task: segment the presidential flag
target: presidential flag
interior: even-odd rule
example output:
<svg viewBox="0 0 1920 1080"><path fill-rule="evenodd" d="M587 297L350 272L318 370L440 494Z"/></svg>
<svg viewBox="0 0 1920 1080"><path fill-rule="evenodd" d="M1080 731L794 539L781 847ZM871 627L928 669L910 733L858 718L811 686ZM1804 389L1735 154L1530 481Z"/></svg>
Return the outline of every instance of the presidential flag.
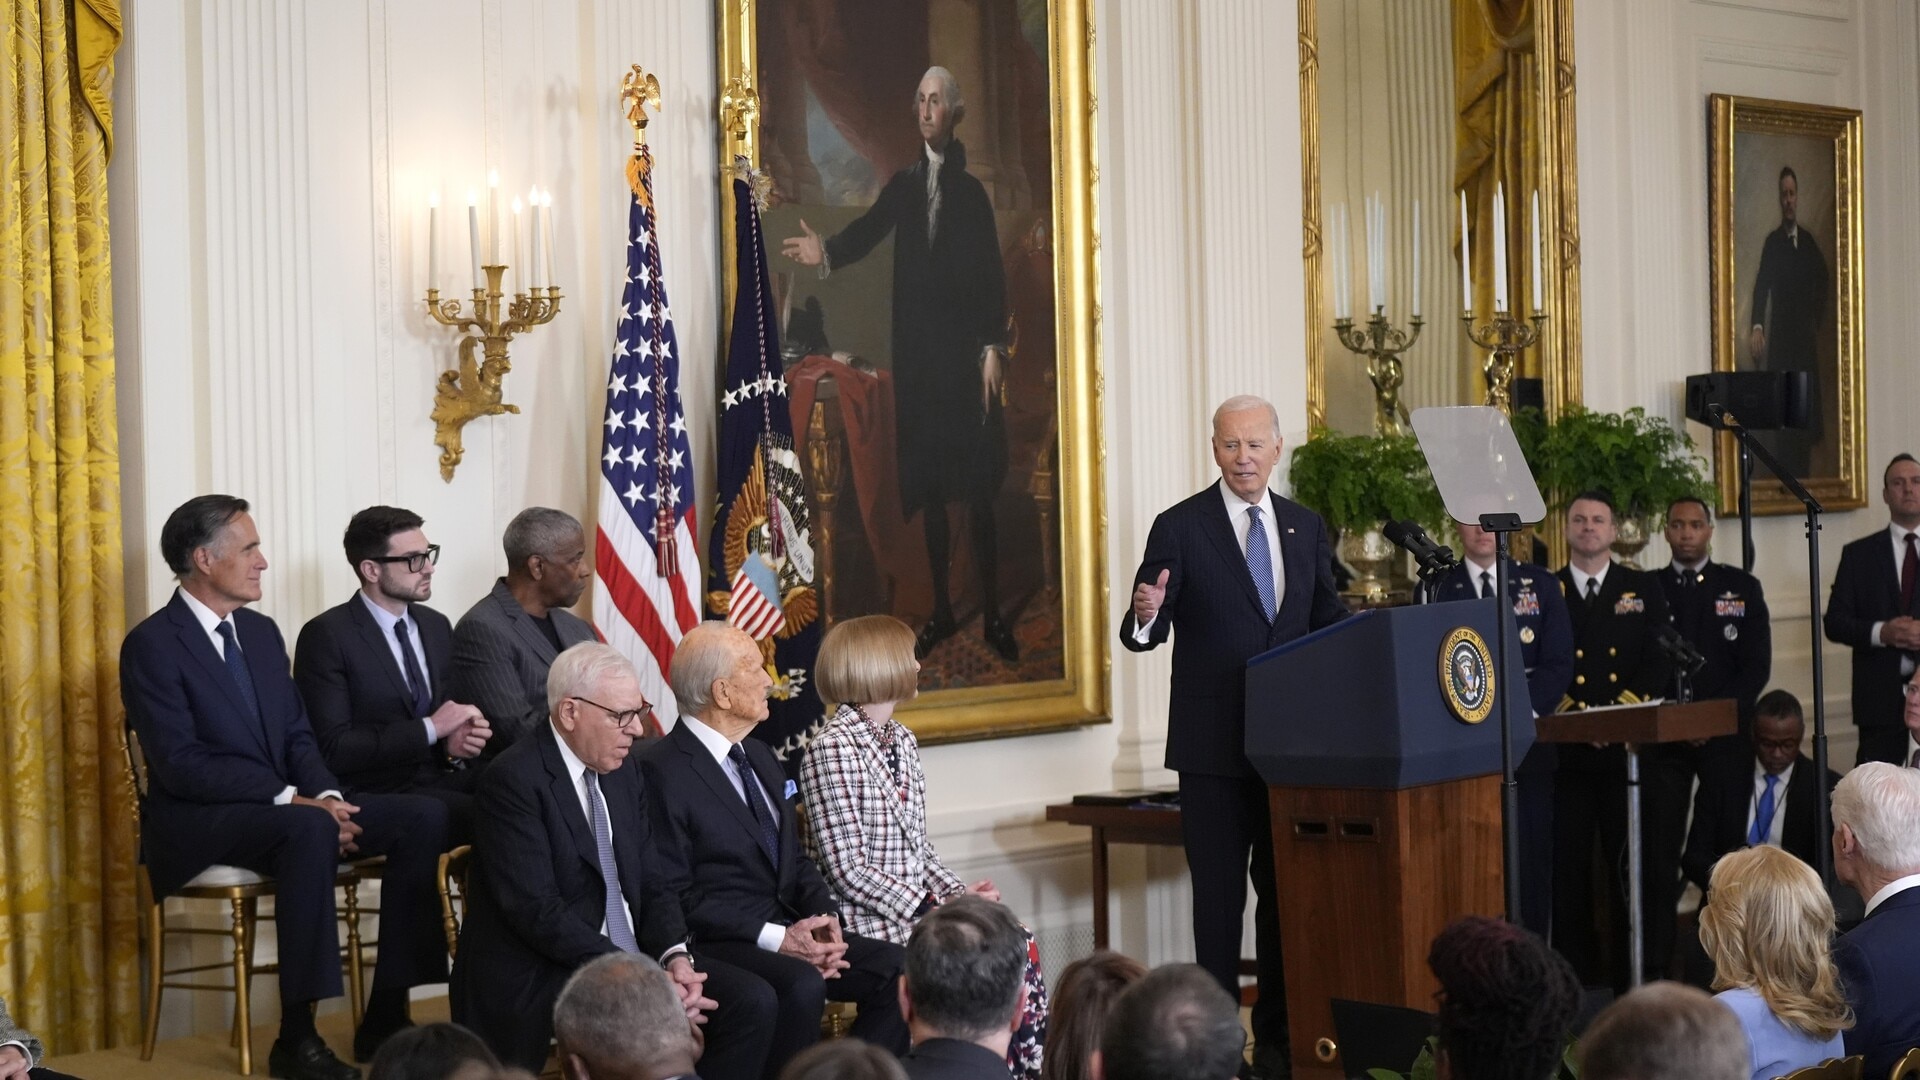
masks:
<svg viewBox="0 0 1920 1080"><path fill-rule="evenodd" d="M592 614L600 636L632 661L645 695L665 723L679 714L666 675L677 643L699 620L699 578L690 445L679 386L680 358L663 280L652 187L650 149L640 143L626 171L631 191L625 280L606 395Z"/></svg>
<svg viewBox="0 0 1920 1080"><path fill-rule="evenodd" d="M795 450L759 214L767 183L739 160L732 185L736 230L736 288L727 367L721 390L717 472L718 504L710 540L707 602L711 615L747 631L758 643L774 682L770 718L753 732L772 744L791 777L797 775L803 748L825 719L810 677L820 635L819 610L805 480Z"/></svg>

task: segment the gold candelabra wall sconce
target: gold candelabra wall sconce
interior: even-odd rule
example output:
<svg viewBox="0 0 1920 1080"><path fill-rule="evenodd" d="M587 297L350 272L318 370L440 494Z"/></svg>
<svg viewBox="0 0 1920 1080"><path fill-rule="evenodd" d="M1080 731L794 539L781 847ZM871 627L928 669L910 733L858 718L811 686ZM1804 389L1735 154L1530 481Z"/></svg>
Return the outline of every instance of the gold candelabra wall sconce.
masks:
<svg viewBox="0 0 1920 1080"><path fill-rule="evenodd" d="M466 314L461 299L441 299L438 287L438 197L429 198L429 280L424 303L435 322L460 330L458 367L440 373L432 413L442 479L449 482L464 456L463 429L470 421L483 417L519 413L518 406L503 401L504 379L511 369L508 347L513 337L550 322L559 312L562 293L553 282L551 195L536 188L529 193L532 259L522 259L521 201L513 198L511 218L504 225L498 212L498 175L490 172L485 214L488 220L488 260L483 266L479 198L471 191L468 200L469 237L474 285ZM516 286L509 292L506 282L509 264L499 255L502 231L511 232L516 279L549 282Z"/></svg>
<svg viewBox="0 0 1920 1080"><path fill-rule="evenodd" d="M1337 318L1333 324L1340 343L1350 351L1366 358L1366 370L1375 390L1374 432L1378 437L1410 435L1410 416L1399 396L1404 377L1401 355L1418 340L1425 321L1418 315L1413 315L1406 330L1394 326L1385 315L1384 308L1376 308L1364 327L1356 327L1352 318Z"/></svg>
<svg viewBox="0 0 1920 1080"><path fill-rule="evenodd" d="M1468 337L1476 346L1489 351L1483 369L1487 389L1486 404L1512 415L1512 387L1518 355L1537 343L1548 315L1537 310L1524 321L1518 315L1502 310L1496 312L1488 319L1477 323L1471 310L1463 312L1462 319Z"/></svg>

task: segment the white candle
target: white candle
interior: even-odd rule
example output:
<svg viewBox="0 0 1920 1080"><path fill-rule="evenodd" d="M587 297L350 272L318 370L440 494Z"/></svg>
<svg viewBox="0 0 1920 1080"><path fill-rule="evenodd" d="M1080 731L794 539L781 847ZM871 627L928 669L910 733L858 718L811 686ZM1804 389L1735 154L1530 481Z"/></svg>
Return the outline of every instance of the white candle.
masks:
<svg viewBox="0 0 1920 1080"><path fill-rule="evenodd" d="M549 288L557 288L553 265L553 251L557 238L551 214L553 203L553 196L550 189L542 192L542 214L545 219L545 226L547 246L544 259L543 275Z"/></svg>
<svg viewBox="0 0 1920 1080"><path fill-rule="evenodd" d="M528 264L527 273L532 283L531 287L537 289L545 283L540 264L543 250L542 237L542 215L540 211L540 204L539 190L537 186L529 190L528 205L531 211L532 245L532 262Z"/></svg>
<svg viewBox="0 0 1920 1080"><path fill-rule="evenodd" d="M1335 206L1329 221L1329 249L1331 256L1331 272L1334 312L1337 320L1349 318L1347 288L1348 260L1347 241L1344 227L1346 208L1344 203Z"/></svg>
<svg viewBox="0 0 1920 1080"><path fill-rule="evenodd" d="M523 281L526 275L526 266L522 259L521 232L521 220L522 202L517 195L511 200L512 260L512 271L515 292L525 291Z"/></svg>
<svg viewBox="0 0 1920 1080"><path fill-rule="evenodd" d="M1540 203L1539 192L1535 189L1532 200L1532 265L1531 269L1532 291L1532 313L1537 314L1543 310L1543 288L1541 234L1540 227Z"/></svg>
<svg viewBox="0 0 1920 1080"><path fill-rule="evenodd" d="M472 266L473 286L476 291L484 287L481 265L481 245L478 221L478 195L472 188L468 190L468 209L470 240L470 254Z"/></svg>
<svg viewBox="0 0 1920 1080"><path fill-rule="evenodd" d="M500 265L500 220L498 202L499 177L497 171L490 170L487 177L488 189L488 201L487 206L489 239L488 246L488 265Z"/></svg>
<svg viewBox="0 0 1920 1080"><path fill-rule="evenodd" d="M1497 314L1509 311L1507 285L1507 239L1506 235L1503 185L1496 184L1493 209L1494 279L1494 309Z"/></svg>
<svg viewBox="0 0 1920 1080"><path fill-rule="evenodd" d="M1472 268L1468 211L1464 191L1459 195L1460 205L1460 260L1462 283L1462 300L1463 312L1470 315L1473 309Z"/></svg>
<svg viewBox="0 0 1920 1080"><path fill-rule="evenodd" d="M1365 225L1368 263L1367 267L1368 311L1370 317L1383 303L1380 285L1380 264L1379 206L1376 195L1367 197Z"/></svg>
<svg viewBox="0 0 1920 1080"><path fill-rule="evenodd" d="M429 224L428 255L428 289L437 289L438 266L437 261L437 211L439 203L439 196L436 190L430 193L428 198Z"/></svg>
<svg viewBox="0 0 1920 1080"><path fill-rule="evenodd" d="M1412 207L1411 253L1412 267L1410 316L1417 318L1420 313L1421 279L1420 279L1421 265L1420 203L1416 198Z"/></svg>

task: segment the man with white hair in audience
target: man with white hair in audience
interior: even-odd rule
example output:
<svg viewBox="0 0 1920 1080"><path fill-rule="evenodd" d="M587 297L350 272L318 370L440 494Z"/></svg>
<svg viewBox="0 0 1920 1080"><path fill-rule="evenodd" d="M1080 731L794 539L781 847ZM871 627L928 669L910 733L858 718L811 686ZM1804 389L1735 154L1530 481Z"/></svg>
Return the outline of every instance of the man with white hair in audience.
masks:
<svg viewBox="0 0 1920 1080"><path fill-rule="evenodd" d="M1864 1055L1864 1076L1886 1076L1905 1051L1920 1045L1920 771L1871 761L1856 767L1836 787L1832 802L1834 864L1837 876L1866 899L1866 919L1838 940L1833 951L1847 1000L1855 1012L1856 1024L1843 1035L1848 1055Z"/></svg>
<svg viewBox="0 0 1920 1080"><path fill-rule="evenodd" d="M577 971L563 989L552 1012L558 1059L566 1080L697 1080L695 1065L701 1046L683 1011L673 978L648 957L623 952L604 955Z"/></svg>
<svg viewBox="0 0 1920 1080"><path fill-rule="evenodd" d="M1579 1040L1581 1080L1749 1080L1751 1051L1735 1012L1697 988L1665 981L1646 984L1624 995L1597 1015Z"/></svg>

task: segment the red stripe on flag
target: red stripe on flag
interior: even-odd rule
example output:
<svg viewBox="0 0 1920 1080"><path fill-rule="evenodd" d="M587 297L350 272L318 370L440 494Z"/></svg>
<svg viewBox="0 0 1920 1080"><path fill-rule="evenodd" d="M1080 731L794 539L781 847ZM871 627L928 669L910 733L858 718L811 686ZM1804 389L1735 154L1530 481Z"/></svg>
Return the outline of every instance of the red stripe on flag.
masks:
<svg viewBox="0 0 1920 1080"><path fill-rule="evenodd" d="M700 621L700 615L686 587L685 577L676 573L672 579L670 591L673 599L675 618L683 635ZM685 523L690 541L685 555L691 560L691 566L697 573L698 559L691 538L698 535L694 512L690 507L684 516ZM675 541L677 549L677 531Z"/></svg>
<svg viewBox="0 0 1920 1080"><path fill-rule="evenodd" d="M597 529L596 548L596 570L615 606L647 647L662 672L668 671L676 644L662 623L651 599L633 577L603 529Z"/></svg>

